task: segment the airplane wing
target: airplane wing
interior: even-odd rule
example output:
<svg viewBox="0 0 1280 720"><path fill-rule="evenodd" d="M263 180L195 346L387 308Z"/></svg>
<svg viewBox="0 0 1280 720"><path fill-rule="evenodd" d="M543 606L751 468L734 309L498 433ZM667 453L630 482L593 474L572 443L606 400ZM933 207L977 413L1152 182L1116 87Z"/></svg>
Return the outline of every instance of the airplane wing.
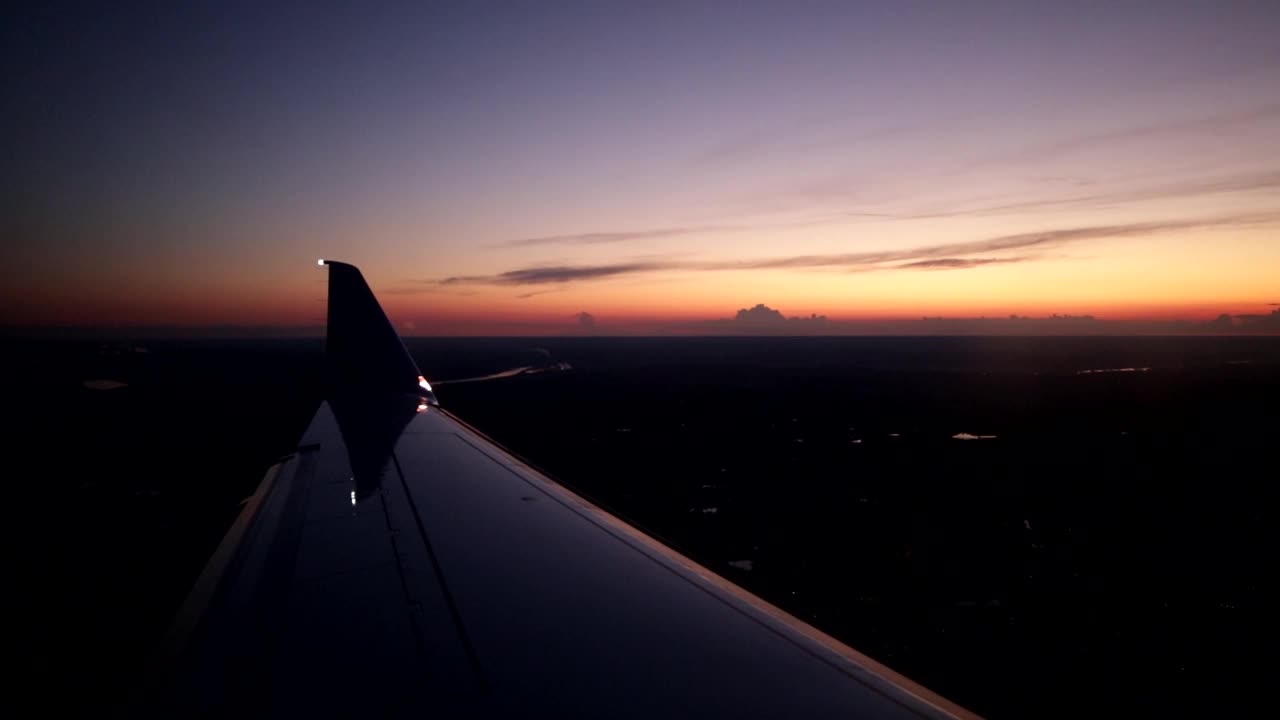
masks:
<svg viewBox="0 0 1280 720"><path fill-rule="evenodd" d="M716 575L541 474L439 406L356 267L329 261L328 394L294 454L270 469L194 587L168 638L163 659L164 689L154 707L159 715L454 717L500 716L972 718L967 711Z"/></svg>

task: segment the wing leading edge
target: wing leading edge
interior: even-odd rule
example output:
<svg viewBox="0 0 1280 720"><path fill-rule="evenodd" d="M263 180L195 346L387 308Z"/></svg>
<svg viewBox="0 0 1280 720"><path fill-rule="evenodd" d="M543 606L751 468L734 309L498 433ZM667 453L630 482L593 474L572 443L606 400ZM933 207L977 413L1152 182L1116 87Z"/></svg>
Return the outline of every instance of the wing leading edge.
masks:
<svg viewBox="0 0 1280 720"><path fill-rule="evenodd" d="M178 657L162 708L210 715L345 714L478 716L537 715L636 717L660 716L970 718L974 715L710 572L524 464L462 421L424 401L411 358L382 366L396 381L376 380L359 389L335 381L295 455L266 480L209 569L216 577L202 579L205 600L187 603L189 638ZM331 274L330 317L361 287L373 299L357 269L340 283ZM370 354L404 348L388 322L392 346L365 347ZM385 319L375 300L363 306Z"/></svg>

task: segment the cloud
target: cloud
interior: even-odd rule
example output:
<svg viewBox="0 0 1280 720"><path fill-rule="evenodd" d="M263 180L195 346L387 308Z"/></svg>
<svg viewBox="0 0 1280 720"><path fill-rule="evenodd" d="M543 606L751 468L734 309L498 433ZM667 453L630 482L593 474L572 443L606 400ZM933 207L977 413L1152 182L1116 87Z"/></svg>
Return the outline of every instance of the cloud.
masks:
<svg viewBox="0 0 1280 720"><path fill-rule="evenodd" d="M593 315L584 311L579 313L575 316L580 326L585 329L594 329L595 325L595 319Z"/></svg>
<svg viewBox="0 0 1280 720"><path fill-rule="evenodd" d="M566 288L562 287L554 287L550 289L541 289L522 293L515 296L519 299L527 299L532 297L560 292L564 291Z"/></svg>
<svg viewBox="0 0 1280 720"><path fill-rule="evenodd" d="M787 317L780 311L761 303L749 308L739 309L734 317L708 321L696 321L688 325L689 328L699 328L704 332L712 334L788 335L812 335L825 333L828 328L828 318L824 315L813 314L807 317Z"/></svg>
<svg viewBox="0 0 1280 720"><path fill-rule="evenodd" d="M1264 315L1239 315L1223 314L1210 321L1153 319L1108 319L1087 315L1056 314L1049 316L950 317L940 316L911 319L876 320L828 320L825 316L795 317L782 320L779 314L769 321L749 323L730 318L689 322L661 327L663 334L690 335L855 335L959 336L980 335L1005 336L1062 336L1067 335L1096 336L1171 335L1280 335L1280 310ZM760 305L768 313L777 313L766 306ZM740 310L739 317L750 311Z"/></svg>
<svg viewBox="0 0 1280 720"><path fill-rule="evenodd" d="M786 322L786 319L780 311L770 308L763 304L758 304L749 309L739 309L735 318L736 322L751 324L761 324Z"/></svg>
<svg viewBox="0 0 1280 720"><path fill-rule="evenodd" d="M974 165L1032 162L1041 163L1050 158L1083 150L1093 150L1118 145L1124 145L1141 138L1209 132L1238 132L1242 128L1256 123L1269 121L1280 114L1280 104L1267 104L1248 109L1202 117L1129 127L1075 136L1022 148L1012 152L975 161Z"/></svg>
<svg viewBox="0 0 1280 720"><path fill-rule="evenodd" d="M643 230L556 235L520 239L499 243L496 247L520 247L553 244L602 244L623 242L633 240L670 237L705 232L721 231L734 228L716 225L701 225L699 226L681 226Z"/></svg>
<svg viewBox="0 0 1280 720"><path fill-rule="evenodd" d="M1194 197L1229 193L1273 190L1280 187L1280 169L1218 177L1190 179L1131 189L1047 199L1039 199L988 206L940 210L894 215L898 219L929 219L1010 213L1043 208L1091 207L1103 205Z"/></svg>
<svg viewBox="0 0 1280 720"><path fill-rule="evenodd" d="M579 245L608 244L647 239L663 238L704 233L729 233L752 232L768 229L781 229L825 225L835 220L851 217L894 218L899 216L880 213L841 212L820 217L771 222L756 222L748 224L740 221L735 224L712 224L677 226L634 230L554 235L519 239L499 243L490 247L505 248L558 244Z"/></svg>
<svg viewBox="0 0 1280 720"><path fill-rule="evenodd" d="M1252 314L1245 314L1233 316L1236 321L1235 326L1248 331L1259 330L1271 332L1280 332L1280 310L1276 310L1264 315Z"/></svg>
<svg viewBox="0 0 1280 720"><path fill-rule="evenodd" d="M584 245L619 243L636 240L672 237L710 232L731 233L822 225L843 217L862 217L891 218L896 216L886 214L843 212L830 217L750 224L714 224L679 226L636 230L555 235L520 239L499 243L491 247L506 248L557 244Z"/></svg>
<svg viewBox="0 0 1280 720"><path fill-rule="evenodd" d="M1127 176L1114 191L1080 195L1081 191L1066 191L1059 185L1051 193L1024 183L1013 195L999 199L974 197L968 203L985 203L975 208L957 207L945 200L927 201L925 193L942 188L919 182L903 183L914 172L908 164L906 172L896 171L869 176L866 168L849 169L814 178L806 183L793 180L744 199L745 206L757 210L763 206L796 210L807 206L856 203L863 209L900 219L931 218L1020 211L1026 209L1100 205L1275 187L1279 168L1262 158L1255 159L1253 174L1242 173L1236 178L1218 177L1235 171L1236 165L1213 155L1184 169L1194 176L1171 182L1168 176ZM1249 133L1260 142L1270 138L1276 118L1280 117L1280 103L1272 103L1196 117L1168 116L1152 123L1107 128L1058 138L1047 137L1020 147L1009 147L967 159L957 158L949 168L945 157L940 167L949 176L984 174L995 168L1054 172L1057 163L1083 152L1113 154L1154 142L1160 147L1176 147L1202 153L1206 136L1239 137ZM929 177L937 177L939 165L926 168ZM944 131L934 126L930 134Z"/></svg>
<svg viewBox="0 0 1280 720"><path fill-rule="evenodd" d="M884 269L868 267L897 262L907 263L930 259L945 259L951 261L954 269L970 267L985 263L957 264L961 256L1013 250L1042 249L1093 239L1142 236L1178 230L1225 225L1235 225L1245 221L1241 218L1156 222L1070 228L998 236L975 241L924 246L907 249L838 254L810 255L763 259L721 264L702 264L703 269L766 269L836 267L845 267L851 269ZM1024 257L1017 261L1032 259Z"/></svg>
<svg viewBox="0 0 1280 720"><path fill-rule="evenodd" d="M965 269L987 265L1016 263L1031 259L1026 257L1010 257L1006 258L942 258L917 261L894 266L897 269Z"/></svg>
<svg viewBox="0 0 1280 720"><path fill-rule="evenodd" d="M640 261L584 266L555 265L526 267L493 275L454 276L435 281L433 285L450 286L475 284L520 286L557 284L666 271L740 271L745 270L837 268L849 271L900 270L960 270L989 265L1031 261L1044 258L1025 255L1013 257L980 257L988 253L1049 249L1095 239L1137 237L1187 229L1234 226L1276 220L1274 214L1065 228L997 236L974 241L941 244L902 249L844 253L802 255L729 261Z"/></svg>
<svg viewBox="0 0 1280 720"><path fill-rule="evenodd" d="M498 285L532 285L596 279L614 276L649 272L672 268L672 263L650 262L633 262L593 266L539 266L508 271L495 275L473 276L452 276L437 282L441 285L481 284Z"/></svg>

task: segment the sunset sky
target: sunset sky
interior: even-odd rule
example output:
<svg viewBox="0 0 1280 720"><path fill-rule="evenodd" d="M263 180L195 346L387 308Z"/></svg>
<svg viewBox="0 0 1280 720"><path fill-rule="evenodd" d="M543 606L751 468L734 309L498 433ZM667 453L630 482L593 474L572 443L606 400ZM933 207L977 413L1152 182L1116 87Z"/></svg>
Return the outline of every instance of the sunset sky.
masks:
<svg viewBox="0 0 1280 720"><path fill-rule="evenodd" d="M1272 313L1280 299L1280 2L855 2L320 3L103 4L90 9L45 2L7 17L0 32L5 67L0 326L316 326L323 322L326 273L314 263L321 256L359 264L394 321L410 334L540 334L576 331L582 311L605 333L659 332L726 317L760 302L787 315L870 323L909 318L1084 314L1119 320L1195 320Z"/></svg>

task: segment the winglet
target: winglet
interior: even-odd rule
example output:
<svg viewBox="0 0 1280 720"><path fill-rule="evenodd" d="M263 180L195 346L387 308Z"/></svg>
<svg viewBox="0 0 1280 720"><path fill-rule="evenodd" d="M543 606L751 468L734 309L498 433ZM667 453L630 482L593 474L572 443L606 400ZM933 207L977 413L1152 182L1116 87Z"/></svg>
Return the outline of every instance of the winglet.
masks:
<svg viewBox="0 0 1280 720"><path fill-rule="evenodd" d="M366 392L406 394L416 394L432 405L438 404L430 385L421 373L357 267L337 261L321 259L317 264L329 267L329 280L326 354L330 382L335 386Z"/></svg>

